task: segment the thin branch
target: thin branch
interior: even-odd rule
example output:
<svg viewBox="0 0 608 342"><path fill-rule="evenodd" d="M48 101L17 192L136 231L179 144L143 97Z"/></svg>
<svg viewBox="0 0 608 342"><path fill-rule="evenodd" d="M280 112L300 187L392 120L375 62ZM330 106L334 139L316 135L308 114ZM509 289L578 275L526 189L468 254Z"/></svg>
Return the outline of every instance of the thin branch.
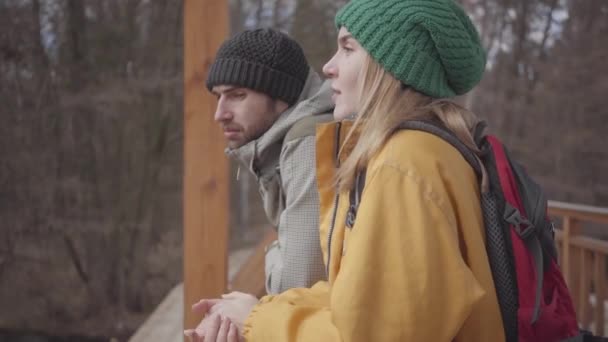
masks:
<svg viewBox="0 0 608 342"><path fill-rule="evenodd" d="M63 237L68 253L75 268L80 278L85 284L89 285L89 277L82 264L81 259L79 256L73 241L68 235L64 234Z"/></svg>
<svg viewBox="0 0 608 342"><path fill-rule="evenodd" d="M546 23L543 32L543 37L539 49L539 59L542 61L546 60L547 54L546 50L546 46L550 33L551 28L554 21L553 16L559 0L553 0L551 3L549 13L548 11Z"/></svg>

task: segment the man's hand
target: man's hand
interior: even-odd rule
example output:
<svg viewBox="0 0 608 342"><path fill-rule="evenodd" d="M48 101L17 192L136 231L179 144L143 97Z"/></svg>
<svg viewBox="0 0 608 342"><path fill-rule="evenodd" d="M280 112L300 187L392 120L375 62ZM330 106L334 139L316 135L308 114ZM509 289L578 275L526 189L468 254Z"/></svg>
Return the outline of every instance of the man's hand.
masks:
<svg viewBox="0 0 608 342"><path fill-rule="evenodd" d="M228 318L231 322L237 326L239 332L242 335L244 323L254 306L258 303L258 299L252 295L240 292L232 292L229 294L223 295L221 300L210 307L210 312L213 314L217 313L224 317ZM201 306L210 304L209 303L201 304Z"/></svg>
<svg viewBox="0 0 608 342"><path fill-rule="evenodd" d="M222 317L218 314L212 314L206 316L196 328L184 331L184 334L189 338L190 342L239 342L239 335L236 327L229 319Z"/></svg>
<svg viewBox="0 0 608 342"><path fill-rule="evenodd" d="M238 342L242 340L241 334L243 330L244 322L254 306L258 303L258 299L254 296L239 292L234 292L222 296L222 299L204 299L193 305L192 309L195 313L206 315L199 325L194 329L185 330L184 334L188 336L191 342Z"/></svg>

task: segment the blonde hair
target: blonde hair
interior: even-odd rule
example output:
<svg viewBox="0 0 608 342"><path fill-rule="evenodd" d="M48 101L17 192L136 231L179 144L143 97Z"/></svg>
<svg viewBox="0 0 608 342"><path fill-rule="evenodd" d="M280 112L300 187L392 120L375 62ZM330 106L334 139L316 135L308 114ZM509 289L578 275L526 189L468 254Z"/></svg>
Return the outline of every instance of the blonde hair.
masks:
<svg viewBox="0 0 608 342"><path fill-rule="evenodd" d="M401 82L385 70L368 55L361 70L361 76L358 89L360 102L358 115L346 138L347 142L355 136L356 131L358 138L352 151L338 169L335 180L339 191L349 191L352 187L357 173L366 168L370 160L382 147L399 125L406 120L418 120L431 119L438 120L456 136L462 142L474 152L479 153L471 132L479 121L473 113L453 102L445 99L435 99L421 93L409 87L403 87Z"/></svg>

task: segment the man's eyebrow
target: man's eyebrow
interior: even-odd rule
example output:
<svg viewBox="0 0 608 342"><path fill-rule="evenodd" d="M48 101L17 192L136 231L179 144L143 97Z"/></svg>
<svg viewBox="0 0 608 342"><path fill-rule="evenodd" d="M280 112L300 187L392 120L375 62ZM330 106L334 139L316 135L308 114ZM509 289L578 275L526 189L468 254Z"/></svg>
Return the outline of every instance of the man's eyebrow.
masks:
<svg viewBox="0 0 608 342"><path fill-rule="evenodd" d="M231 86L225 86L227 87L220 88L220 91L214 90L210 91L217 96L218 96L222 93L229 93L239 89L239 87Z"/></svg>

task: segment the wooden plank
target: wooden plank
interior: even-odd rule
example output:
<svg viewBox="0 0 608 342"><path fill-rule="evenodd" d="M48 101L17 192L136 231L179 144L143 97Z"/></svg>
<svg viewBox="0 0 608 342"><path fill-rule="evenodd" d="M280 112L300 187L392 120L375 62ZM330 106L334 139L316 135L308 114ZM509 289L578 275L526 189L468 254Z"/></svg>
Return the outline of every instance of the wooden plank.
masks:
<svg viewBox="0 0 608 342"><path fill-rule="evenodd" d="M605 299L606 279L606 255L602 254L596 254L596 258L594 266L594 286L595 290L596 300L594 311L595 334L600 336L604 336L605 319L604 304Z"/></svg>
<svg viewBox="0 0 608 342"><path fill-rule="evenodd" d="M272 241L276 240L277 235L275 230L271 230L265 235L263 239L256 247L252 254L237 273L234 278L231 285L231 290L239 291L256 295L258 298L266 294L264 265L265 261L265 249Z"/></svg>
<svg viewBox="0 0 608 342"><path fill-rule="evenodd" d="M587 330L589 322L589 304L590 284L590 280L589 253L583 249L579 249L580 254L578 272L579 270L578 285L578 314L577 314L579 323Z"/></svg>
<svg viewBox="0 0 608 342"><path fill-rule="evenodd" d="M570 271L571 283L567 284L571 294L575 310L577 311L577 316L581 316L580 309L581 305L580 284L580 259L582 256L583 250L577 247L572 246L569 248L570 252L570 260L571 264Z"/></svg>
<svg viewBox="0 0 608 342"><path fill-rule="evenodd" d="M586 250L598 253L608 254L608 242L603 240L588 237L580 236L571 237L570 242L571 246L574 246L586 249Z"/></svg>
<svg viewBox="0 0 608 342"><path fill-rule="evenodd" d="M564 217L570 217L581 221L585 221L608 224L608 208L598 207L554 201L548 201L548 209L549 215Z"/></svg>
<svg viewBox="0 0 608 342"><path fill-rule="evenodd" d="M154 341L173 342L182 341L183 337L182 321L183 305L183 284L178 284L168 294L154 311L139 328L134 335L129 338L128 342L147 342Z"/></svg>
<svg viewBox="0 0 608 342"><path fill-rule="evenodd" d="M574 223L572 218L568 216L563 217L562 241L562 270L565 280L569 287L572 285L571 266L571 248L570 241L572 233Z"/></svg>
<svg viewBox="0 0 608 342"><path fill-rule="evenodd" d="M214 55L228 33L228 5L226 0L184 0L184 174L183 185L184 235L184 328L194 327L202 318L193 314L190 309L192 304L202 298L217 297L225 292L227 283L227 258L229 191L228 172L228 163L223 152L225 145L221 130L212 119L215 109L215 98L204 89L204 82Z"/></svg>

